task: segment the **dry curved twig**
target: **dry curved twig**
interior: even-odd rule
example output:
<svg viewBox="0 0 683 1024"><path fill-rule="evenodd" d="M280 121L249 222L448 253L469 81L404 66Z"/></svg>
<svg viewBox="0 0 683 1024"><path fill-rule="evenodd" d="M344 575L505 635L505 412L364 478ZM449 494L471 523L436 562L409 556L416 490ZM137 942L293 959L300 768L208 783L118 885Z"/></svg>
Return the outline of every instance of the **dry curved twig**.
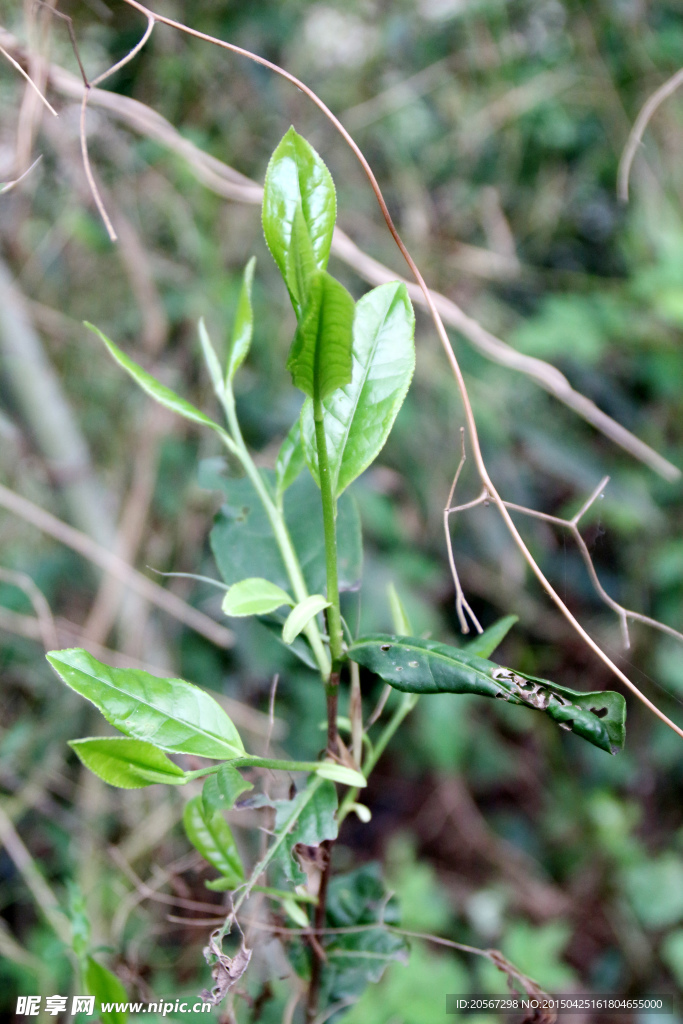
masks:
<svg viewBox="0 0 683 1024"><path fill-rule="evenodd" d="M642 107L631 130L619 164L617 190L619 199L624 202L629 202L629 181L632 164L646 128L654 114L664 101L670 97L683 83L683 68L681 68L653 93Z"/></svg>

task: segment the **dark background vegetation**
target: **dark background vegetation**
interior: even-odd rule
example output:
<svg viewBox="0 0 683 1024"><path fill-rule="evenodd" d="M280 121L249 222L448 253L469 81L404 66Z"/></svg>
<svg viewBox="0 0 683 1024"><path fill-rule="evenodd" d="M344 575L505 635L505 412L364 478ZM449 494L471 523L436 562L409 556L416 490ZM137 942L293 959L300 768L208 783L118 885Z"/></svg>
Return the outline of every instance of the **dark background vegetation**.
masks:
<svg viewBox="0 0 683 1024"><path fill-rule="evenodd" d="M518 349L551 361L597 405L683 467L683 264L681 99L674 97L658 112L635 164L630 205L616 201L616 170L631 125L645 98L683 63L681 5L662 1L376 0L316 3L304 0L196 4L171 0L162 12L260 53L304 78L341 118L370 158L400 229L429 282ZM6 335L0 341L0 472L3 483L112 547L123 523L122 552L140 568L217 575L206 540L218 499L197 484L198 461L218 454L214 439L154 411L79 323L92 320L141 362L209 411L214 401L199 359L195 322L203 314L217 340L228 332L244 262L256 253L255 346L238 383L238 410L249 443L267 466L296 413L298 401L283 366L294 326L286 295L263 241L257 207L223 200L202 186L179 157L94 108L88 114L92 159L123 242L112 247L91 200L80 165L77 105L51 92L61 120L27 118L23 82L5 62L0 77L0 179L17 176L17 143L43 161L20 186L0 198L1 268L21 291L45 363L23 370L32 386L54 366L60 398L87 444L90 461L75 473L37 390L18 386ZM626 750L614 759L559 731L544 716L486 701L445 696L422 701L380 763L368 790L371 824L346 821L339 863L381 859L402 904L404 926L499 949L547 988L641 995L683 987L683 743L630 696ZM135 995L195 993L206 981L201 952L208 930L166 919L207 914L140 899L120 860L166 895L213 904L179 825L182 798L174 791L121 793L83 775L65 742L97 728L86 707L61 688L45 664L39 639L26 636L32 604L10 578L0 582L0 776L5 814L64 906L75 886L85 894L100 954ZM583 525L603 585L622 603L683 629L683 484L666 482L617 448L523 376L489 363L454 332L493 479L508 500L570 517L605 473L612 481ZM458 633L441 514L458 457L462 408L431 324L419 313L415 382L379 464L355 485L366 541L362 619L367 628L391 628L385 585L394 579L419 632L456 642ZM305 97L260 67L159 25L145 51L106 86L156 109L199 147L260 182L270 153L291 122L322 153L338 186L339 223L363 249L401 273L405 271L355 159ZM316 756L324 710L320 687L247 624L227 652L124 593L122 607L89 616L102 582L93 566L4 510L0 514L0 565L30 576L49 602L64 647L85 622L98 642L266 712L272 672L281 670L276 713L289 730L277 742L292 755ZM484 624L511 612L522 620L496 656L503 662L580 689L616 688L613 679L556 613L524 567L493 508L460 516L452 534L465 588ZM665 713L683 722L683 660L676 642L637 624L625 653L615 616L599 602L569 538L544 524L520 521L533 551L572 610ZM30 895L14 858L0 854L0 1001L9 1020L17 993L70 991L69 960ZM345 1020L376 1024L444 1022L445 992L498 991L505 983L483 965L416 944L409 967L396 964ZM142 34L142 18L118 2L60 3L72 17L85 65L92 76L122 56ZM219 612L213 590L179 578L166 585L211 614ZM77 74L64 23L50 25L50 59ZM3 24L24 40L32 5L3 1ZM281 1020L284 997L274 981L275 1000L263 1006L261 1021ZM365 285L339 262L333 268L358 297ZM469 464L458 493L463 501L477 493ZM248 728L263 738L262 717Z"/></svg>

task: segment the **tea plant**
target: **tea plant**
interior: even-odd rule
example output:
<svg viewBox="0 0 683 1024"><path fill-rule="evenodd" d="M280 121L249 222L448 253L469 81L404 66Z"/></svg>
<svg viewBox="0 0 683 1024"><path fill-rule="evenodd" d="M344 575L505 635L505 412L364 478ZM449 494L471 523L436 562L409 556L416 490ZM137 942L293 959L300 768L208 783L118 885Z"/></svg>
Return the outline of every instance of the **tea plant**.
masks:
<svg viewBox="0 0 683 1024"><path fill-rule="evenodd" d="M381 284L357 300L326 270L336 217L335 189L329 171L313 148L291 127L274 152L266 175L262 214L265 237L289 293L297 324L287 363L294 385L305 395L301 411L281 445L273 472L258 468L242 437L232 385L249 351L253 330L252 287L254 259L246 266L227 357L222 361L201 321L199 334L204 360L226 422L220 424L149 375L97 329L92 327L120 366L157 402L216 433L228 452L228 467L203 466L203 484L222 490L225 500L210 537L225 592L222 607L227 617L255 616L295 656L318 673L327 708L327 739L324 754L299 761L248 754L233 722L209 694L185 680L157 678L143 671L107 666L82 649L52 651L47 659L64 682L95 705L122 736L82 738L70 744L82 763L107 783L126 789L158 784L189 786L203 778L203 788L186 802L183 820L189 841L218 873L207 888L230 893L225 922L212 933L206 952L215 984L203 997L218 1006L247 970L252 952L243 940L228 956L222 942L232 932L241 937L240 910L254 890L267 895L296 927L279 929L294 968L307 984L307 1021L314 1021L321 1007L349 1007L392 960L406 958L407 940L398 927L399 909L373 864L335 877L331 851L345 818L352 813L365 823L371 815L360 796L377 761L421 696L437 693L476 694L541 711L566 730L613 754L624 746L625 700L617 692L582 693L495 663L489 659L516 620L509 615L460 648L415 636L395 588L389 590L395 633L357 636L353 620L362 576L361 524L350 487L380 454L408 391L414 367L414 314L404 283ZM271 840L253 864L245 865L223 814L233 808L271 808ZM287 799L273 799L241 774L247 769L270 769L304 777ZM368 687L376 676L388 687L376 711L364 720L361 668ZM500 958L496 961L519 985L534 986ZM348 689L348 716L339 714L339 691ZM392 689L400 695L383 719L384 705ZM187 768L187 758L207 759L207 767Z"/></svg>

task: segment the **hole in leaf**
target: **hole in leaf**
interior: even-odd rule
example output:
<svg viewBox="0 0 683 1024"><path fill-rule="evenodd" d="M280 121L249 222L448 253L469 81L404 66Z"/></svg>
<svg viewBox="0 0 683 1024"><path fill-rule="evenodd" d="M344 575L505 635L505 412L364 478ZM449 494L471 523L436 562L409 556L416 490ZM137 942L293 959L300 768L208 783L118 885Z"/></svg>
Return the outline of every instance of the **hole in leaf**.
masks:
<svg viewBox="0 0 683 1024"><path fill-rule="evenodd" d="M391 645L389 644L384 644L380 646L380 650L383 652L387 652L391 649Z"/></svg>
<svg viewBox="0 0 683 1024"><path fill-rule="evenodd" d="M608 713L608 708L595 709L597 708L590 708L590 711L598 717L603 719Z"/></svg>

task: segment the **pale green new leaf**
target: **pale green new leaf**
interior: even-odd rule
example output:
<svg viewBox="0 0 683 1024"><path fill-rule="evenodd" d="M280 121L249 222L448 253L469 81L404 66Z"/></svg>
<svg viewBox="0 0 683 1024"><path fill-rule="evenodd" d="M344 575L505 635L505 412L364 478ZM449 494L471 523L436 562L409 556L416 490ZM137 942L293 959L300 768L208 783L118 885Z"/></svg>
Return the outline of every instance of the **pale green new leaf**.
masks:
<svg viewBox="0 0 683 1024"><path fill-rule="evenodd" d="M331 604L323 595L315 594L308 597L294 607L283 625L282 638L285 644L291 644L314 617Z"/></svg>
<svg viewBox="0 0 683 1024"><path fill-rule="evenodd" d="M350 383L352 371L352 329L354 317L354 303L352 297L342 285L324 271L316 271L311 278L307 301L298 325L287 363L287 369L291 372L294 384L309 397L323 399L339 388Z"/></svg>
<svg viewBox="0 0 683 1024"><path fill-rule="evenodd" d="M362 788L368 785L364 776L359 772L346 766L330 761L326 761L321 763L316 769L316 774L320 777L333 782L352 787L357 787Z"/></svg>
<svg viewBox="0 0 683 1024"><path fill-rule="evenodd" d="M279 499L296 479L303 468L305 463L302 446L299 419L297 418L282 443L276 461L275 469L276 479L276 493Z"/></svg>
<svg viewBox="0 0 683 1024"><path fill-rule="evenodd" d="M256 257L252 257L246 265L236 311L226 369L226 384L231 385L237 371L242 364L250 349L253 333L253 314L251 296Z"/></svg>
<svg viewBox="0 0 683 1024"><path fill-rule="evenodd" d="M413 631L411 625L410 620L396 589L395 585L393 581L388 584L387 589L394 631L398 635L411 635Z"/></svg>
<svg viewBox="0 0 683 1024"><path fill-rule="evenodd" d="M214 389L217 394L220 394L223 386L221 366L219 360L205 324L204 318L201 317L198 324L198 331L205 364L209 372Z"/></svg>
<svg viewBox="0 0 683 1024"><path fill-rule="evenodd" d="M518 616L510 615L500 619L482 633L476 636L463 647L466 652L482 658L489 658L503 640L512 627L519 621Z"/></svg>
<svg viewBox="0 0 683 1024"><path fill-rule="evenodd" d="M183 815L183 824L188 838L197 851L228 880L232 888L236 888L245 878L243 866L230 829L220 812L209 815L205 814L201 796L197 795L186 804Z"/></svg>
<svg viewBox="0 0 683 1024"><path fill-rule="evenodd" d="M264 233L269 248L289 289L298 315L306 297L298 293L297 274L292 272L295 262L291 249L297 211L301 212L317 269L325 269L329 256L336 215L336 200L334 184L327 168L319 156L306 140L290 127L271 157L265 178L262 217Z"/></svg>
<svg viewBox="0 0 683 1024"><path fill-rule="evenodd" d="M202 790L202 798L205 815L210 815L218 811L231 809L241 793L253 789L253 784L247 781L229 762L219 768L218 772L207 777Z"/></svg>
<svg viewBox="0 0 683 1024"><path fill-rule="evenodd" d="M125 737L96 737L70 741L70 745L81 761L89 770L109 784L121 788L140 788L156 783L183 785L186 781L184 771L170 760L162 751L149 742Z"/></svg>
<svg viewBox="0 0 683 1024"><path fill-rule="evenodd" d="M353 324L352 375L349 383L324 399L324 422L333 491L337 497L374 461L384 445L407 393L415 366L414 331L416 323L405 284L394 282L376 287L357 302ZM302 410L301 423L304 454L314 476L318 480L317 448L312 403L306 402Z"/></svg>
<svg viewBox="0 0 683 1024"><path fill-rule="evenodd" d="M49 652L47 659L60 677L66 684L97 706L109 723L132 738L148 741L165 750L193 754L219 760L228 760L243 755L244 748L238 732L228 716L212 697L202 689L181 679L160 678L141 670L126 668L114 668L100 662L84 650L76 648Z"/></svg>
<svg viewBox="0 0 683 1024"><path fill-rule="evenodd" d="M158 381L151 375L132 360L96 327L85 321L85 326L96 334L106 346L112 356L143 390L162 405L186 419L199 424L210 427L215 430L222 431L221 427L189 402L179 396L169 388Z"/></svg>
<svg viewBox="0 0 683 1024"><path fill-rule="evenodd" d="M87 993L95 997L96 1005L101 1007L101 1004L119 1004L119 1007L124 1007L127 1003L128 996L125 988L119 978L88 955L83 973L83 981ZM127 1010L117 1007L105 1011L99 1010L99 1016L103 1024L125 1024L128 1016Z"/></svg>
<svg viewBox="0 0 683 1024"><path fill-rule="evenodd" d="M281 588L265 579L259 578L248 578L232 585L222 601L222 610L227 615L237 617L268 614L285 604L290 606L294 604L292 598Z"/></svg>

